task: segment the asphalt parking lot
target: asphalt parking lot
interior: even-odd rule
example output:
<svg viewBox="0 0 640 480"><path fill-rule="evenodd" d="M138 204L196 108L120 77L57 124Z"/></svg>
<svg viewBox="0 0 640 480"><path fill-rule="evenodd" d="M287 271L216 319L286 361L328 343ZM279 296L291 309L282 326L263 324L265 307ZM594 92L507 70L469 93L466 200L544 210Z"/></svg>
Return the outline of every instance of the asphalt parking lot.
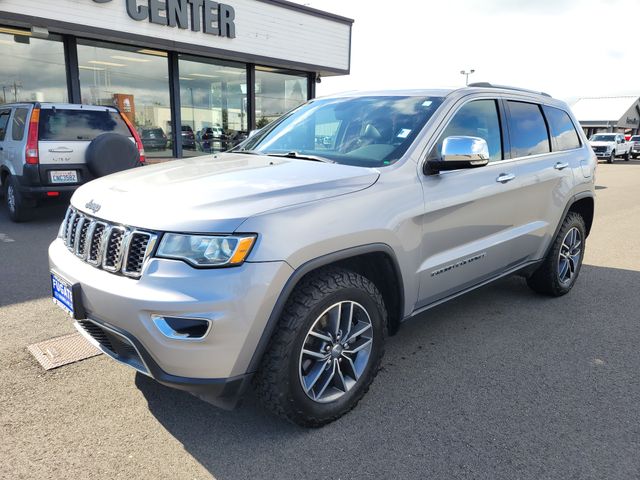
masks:
<svg viewBox="0 0 640 480"><path fill-rule="evenodd" d="M341 420L319 430L303 430L271 416L250 396L238 410L225 413L184 393L167 389L102 356L45 372L27 352L26 345L75 331L70 321L50 300L46 250L57 231L65 206L43 208L33 223L11 224L3 208L0 217L0 478L95 479L103 478L190 479L361 479L463 478L486 479L640 479L640 161L599 164L597 214L580 278L572 292L560 300L534 295L519 277L507 278L411 320L389 341L383 367L370 391L356 409Z"/></svg>

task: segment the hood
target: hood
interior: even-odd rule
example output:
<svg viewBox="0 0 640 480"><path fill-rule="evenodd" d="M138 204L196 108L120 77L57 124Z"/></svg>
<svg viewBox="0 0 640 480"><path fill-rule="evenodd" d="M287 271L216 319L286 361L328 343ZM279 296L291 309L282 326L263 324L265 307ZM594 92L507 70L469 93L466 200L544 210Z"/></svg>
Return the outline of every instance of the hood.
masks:
<svg viewBox="0 0 640 480"><path fill-rule="evenodd" d="M156 230L190 232L231 233L247 218L266 211L354 192L371 186L379 178L379 171L374 169L294 159L245 154L228 153L166 162L125 171L97 179L80 187L73 196L71 202L74 207L90 215L115 223Z"/></svg>
<svg viewBox="0 0 640 480"><path fill-rule="evenodd" d="M589 143L592 147L595 146L611 146L617 143L614 141L590 141Z"/></svg>

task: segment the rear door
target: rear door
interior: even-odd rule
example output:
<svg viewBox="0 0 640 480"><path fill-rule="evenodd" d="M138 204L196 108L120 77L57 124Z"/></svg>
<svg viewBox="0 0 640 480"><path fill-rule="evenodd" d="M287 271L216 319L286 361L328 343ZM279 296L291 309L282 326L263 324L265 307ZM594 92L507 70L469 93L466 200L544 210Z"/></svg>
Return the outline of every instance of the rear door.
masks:
<svg viewBox="0 0 640 480"><path fill-rule="evenodd" d="M507 100L508 120L511 142L511 155L517 161L520 174L519 184L520 206L519 213L517 217L518 227L522 233L513 244L515 257L521 262L540 259L554 233L563 213L573 187L574 170L580 170L580 155L584 154L586 161L588 154L580 151L581 145L574 126L567 114L561 110L531 102L516 100Z"/></svg>
<svg viewBox="0 0 640 480"><path fill-rule="evenodd" d="M0 164L8 164L8 151L7 132L9 125L9 121L11 110L9 109L0 109Z"/></svg>
<svg viewBox="0 0 640 480"><path fill-rule="evenodd" d="M422 176L425 205L425 212L423 217L422 260L419 270L420 290L417 308L425 306L487 280L504 271L514 264L512 245L519 233L516 229L519 197L517 163L509 159L508 137L504 128L504 116L497 98L472 100L459 107L441 134L430 156L438 157L442 143L446 137L457 135L480 137L487 141L491 158L490 163L485 167L442 172L438 175Z"/></svg>

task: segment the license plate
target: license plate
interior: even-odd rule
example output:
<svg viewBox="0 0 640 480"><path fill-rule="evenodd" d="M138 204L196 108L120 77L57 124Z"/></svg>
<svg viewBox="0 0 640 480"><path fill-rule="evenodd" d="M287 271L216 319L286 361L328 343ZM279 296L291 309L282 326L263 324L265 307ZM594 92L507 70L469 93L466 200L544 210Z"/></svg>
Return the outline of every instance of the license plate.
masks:
<svg viewBox="0 0 640 480"><path fill-rule="evenodd" d="M51 278L52 296L53 302L60 307L72 317L74 317L74 302L72 285L67 282L51 271Z"/></svg>
<svg viewBox="0 0 640 480"><path fill-rule="evenodd" d="M51 183L57 184L66 183L77 183L78 181L77 171L73 170L69 170L67 171L51 171L50 174L51 179Z"/></svg>

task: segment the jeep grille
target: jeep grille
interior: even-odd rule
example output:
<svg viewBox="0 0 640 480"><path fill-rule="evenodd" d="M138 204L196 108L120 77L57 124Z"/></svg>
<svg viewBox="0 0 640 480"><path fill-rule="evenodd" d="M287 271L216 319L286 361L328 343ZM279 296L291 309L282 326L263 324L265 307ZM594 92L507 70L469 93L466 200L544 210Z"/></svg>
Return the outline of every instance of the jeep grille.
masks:
<svg viewBox="0 0 640 480"><path fill-rule="evenodd" d="M134 228L115 224L90 217L78 211L71 206L67 211L60 230L60 236L69 250L82 260L91 265L109 272L123 275L134 278L139 278L145 262L152 252L158 237L155 233L138 230Z"/></svg>

